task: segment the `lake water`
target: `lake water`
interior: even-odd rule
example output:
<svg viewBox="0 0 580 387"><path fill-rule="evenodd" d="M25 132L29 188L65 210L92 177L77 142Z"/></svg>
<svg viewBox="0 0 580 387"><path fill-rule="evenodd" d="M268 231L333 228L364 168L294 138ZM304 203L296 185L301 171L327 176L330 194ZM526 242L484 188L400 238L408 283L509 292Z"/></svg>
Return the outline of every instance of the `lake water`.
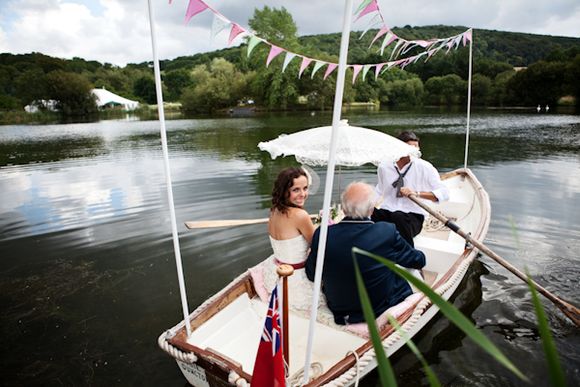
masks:
<svg viewBox="0 0 580 387"><path fill-rule="evenodd" d="M157 336L182 319L168 210L158 121L124 120L82 124L34 126L0 126L0 341L2 385L97 385L182 386L186 383L173 359L157 348ZM580 306L580 116L571 114L537 114L533 112L486 111L472 113L469 165L491 196L492 216L486 244L518 268L525 269L549 290ZM258 142L306 128L330 124L331 114L301 114L167 121L167 127L175 203L190 311L236 276L271 253L265 225L187 231L182 222L189 220L266 217L272 183L279 169L296 163L293 158L275 159L257 149ZM548 385L547 369L527 286L488 257L483 257L472 266L454 302L530 379L533 385ZM523 384L471 342L445 318L439 317L415 341L444 385L514 386ZM396 134L402 129L415 129L422 139L422 154L443 172L463 166L465 114L430 112L345 113L351 124ZM543 300L569 385L580 385L580 332L549 301ZM428 385L418 362L410 352L404 352L392 359L400 385ZM356 178L375 184L375 166L342 169L335 181L335 193ZM322 207L322 191L310 197L307 209L312 213ZM377 373L368 376L361 385L378 385ZM326 168L315 168L324 183Z"/></svg>

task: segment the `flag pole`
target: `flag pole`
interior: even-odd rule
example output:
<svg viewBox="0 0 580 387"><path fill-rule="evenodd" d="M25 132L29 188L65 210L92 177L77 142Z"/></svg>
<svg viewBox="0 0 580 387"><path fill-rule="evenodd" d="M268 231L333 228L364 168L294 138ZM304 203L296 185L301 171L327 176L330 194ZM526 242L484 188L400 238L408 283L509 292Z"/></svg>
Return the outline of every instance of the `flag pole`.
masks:
<svg viewBox="0 0 580 387"><path fill-rule="evenodd" d="M158 57L156 39L156 33L154 19L154 12L151 4L151 0L148 0L148 6L151 37L153 55L154 71L156 90L161 139L164 162L167 191L171 223L174 252L176 263L179 285L181 300L187 337L191 336L191 329L189 321L189 313L180 249L175 212L168 152L162 92L159 61Z"/></svg>
<svg viewBox="0 0 580 387"><path fill-rule="evenodd" d="M288 282L288 277L292 275L294 271L294 267L287 264L282 264L277 269L277 273L282 279L282 286L283 290L282 295L282 324L283 338L282 342L284 359L288 369L290 368L289 341L289 305Z"/></svg>
<svg viewBox="0 0 580 387"><path fill-rule="evenodd" d="M341 112L344 88L346 66L352 17L352 6L353 0L345 0L345 4L343 22L336 87L333 111L332 128L325 186L325 190L323 202L323 209L320 232L319 244L315 271L314 290L311 308L311 313L309 325L309 329L302 384L307 384L309 379L309 374L317 314L317 309L320 296L322 275L327 237L330 205L332 194L333 183L336 160L336 153L338 138L338 131L340 127Z"/></svg>
<svg viewBox="0 0 580 387"><path fill-rule="evenodd" d="M467 107L467 111L466 134L465 154L464 158L464 168L467 169L467 165L469 144L470 122L470 115L472 84L472 56L473 34L473 29L471 29L471 36L469 48L469 53L468 76L468 86Z"/></svg>

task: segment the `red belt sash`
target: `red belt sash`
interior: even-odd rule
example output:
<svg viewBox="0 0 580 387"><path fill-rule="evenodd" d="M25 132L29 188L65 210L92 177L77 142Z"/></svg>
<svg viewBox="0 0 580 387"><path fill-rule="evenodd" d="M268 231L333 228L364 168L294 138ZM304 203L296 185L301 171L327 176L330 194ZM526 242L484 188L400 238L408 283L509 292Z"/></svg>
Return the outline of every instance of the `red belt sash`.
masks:
<svg viewBox="0 0 580 387"><path fill-rule="evenodd" d="M305 267L306 261L301 261L303 262L293 264L280 261L276 258L274 256L274 261L277 266L279 266L283 264L288 265L289 265L295 269L295 270L302 269Z"/></svg>

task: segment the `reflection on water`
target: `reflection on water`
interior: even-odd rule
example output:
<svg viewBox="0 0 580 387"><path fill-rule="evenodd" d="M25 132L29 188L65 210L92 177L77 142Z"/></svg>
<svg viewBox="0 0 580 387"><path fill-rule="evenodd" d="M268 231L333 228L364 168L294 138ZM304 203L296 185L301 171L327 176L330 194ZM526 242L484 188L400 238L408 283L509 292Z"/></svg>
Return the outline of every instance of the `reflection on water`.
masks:
<svg viewBox="0 0 580 387"><path fill-rule="evenodd" d="M184 381L175 363L155 346L157 335L180 320L181 313L171 239L158 125L155 121L105 121L91 124L0 127L0 285L2 373L5 384L184 385ZM578 303L580 232L578 203L580 199L580 117L572 115L542 115L493 112L472 114L469 164L492 197L492 220L486 244L519 268L527 268L535 279L553 292ZM273 160L257 148L258 142L306 128L329 125L330 114L306 115L283 114L230 119L178 120L167 122L176 209L190 308L194 308L248 267L270 254L265 225L189 231L181 225L187 220L265 217L272 183L280 169L295 162L289 158ZM482 256L462 285L455 302L536 384L546 379L545 362L535 326L535 317L526 286L490 259ZM444 384L518 385L522 384L478 349L444 318L437 318L416 342ZM421 135L423 154L443 172L462 166L465 117L461 114L381 112L348 115L350 123L396 134L402 129L414 129ZM579 383L580 335L547 300L545 305L570 385ZM406 351L393 359L401 384L428 384L415 357ZM335 179L334 198L353 179L375 182L375 167L343 168ZM306 208L313 213L322 206L322 191L310 198ZM377 384L377 374L371 374L363 383L368 386ZM324 181L326 168L315 168Z"/></svg>

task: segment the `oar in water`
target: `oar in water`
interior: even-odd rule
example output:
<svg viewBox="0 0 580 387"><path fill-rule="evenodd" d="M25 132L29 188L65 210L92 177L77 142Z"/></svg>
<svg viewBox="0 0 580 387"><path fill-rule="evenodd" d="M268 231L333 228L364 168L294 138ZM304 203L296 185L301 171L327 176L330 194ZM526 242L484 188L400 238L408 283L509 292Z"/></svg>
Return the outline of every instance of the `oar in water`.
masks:
<svg viewBox="0 0 580 387"><path fill-rule="evenodd" d="M519 270L482 243L474 239L467 233L461 229L458 225L442 215L436 212L422 202L412 193L408 198L418 205L444 224L450 229L462 237L467 241L484 253L525 282L527 282L527 277ZM538 284L534 280L530 279L530 281L537 291L542 294L551 301L571 320L575 323L575 325L580 327L580 310L573 305L561 299Z"/></svg>
<svg viewBox="0 0 580 387"><path fill-rule="evenodd" d="M212 220L192 221L188 221L184 223L188 229L209 228L225 227L247 225L254 224L267 223L270 218L261 218L257 219L241 219L219 220ZM310 217L315 219L318 215L311 214Z"/></svg>

